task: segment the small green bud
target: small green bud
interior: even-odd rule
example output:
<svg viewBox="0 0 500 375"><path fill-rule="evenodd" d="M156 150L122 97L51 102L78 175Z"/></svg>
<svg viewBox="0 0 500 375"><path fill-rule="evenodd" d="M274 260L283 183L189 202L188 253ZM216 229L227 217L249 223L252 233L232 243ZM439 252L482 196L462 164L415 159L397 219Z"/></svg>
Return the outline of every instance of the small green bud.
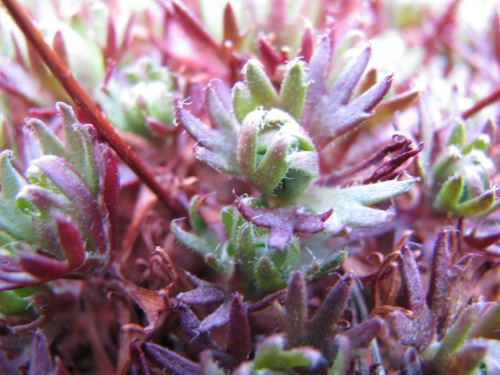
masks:
<svg viewBox="0 0 500 375"><path fill-rule="evenodd" d="M310 182L319 174L319 166L318 155L310 138L295 120L287 113L277 109L271 109L270 111L258 110L252 112L246 116L241 127L238 140L238 162L245 177L265 194L270 194L285 200L290 200L299 196L306 190Z"/></svg>
<svg viewBox="0 0 500 375"><path fill-rule="evenodd" d="M435 191L436 197L433 204L434 208L440 211L453 213L458 216L483 216L495 208L495 195L492 189L491 177L493 176L495 169L493 162L482 150L474 149L464 155L454 146L450 146L447 150L435 164L432 169L433 185L430 189Z"/></svg>

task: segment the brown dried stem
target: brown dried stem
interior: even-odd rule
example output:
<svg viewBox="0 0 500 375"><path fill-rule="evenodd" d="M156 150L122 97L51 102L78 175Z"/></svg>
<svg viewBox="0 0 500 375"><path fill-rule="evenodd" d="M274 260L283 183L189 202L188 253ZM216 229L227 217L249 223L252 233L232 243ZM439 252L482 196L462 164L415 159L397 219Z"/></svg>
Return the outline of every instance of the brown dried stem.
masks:
<svg viewBox="0 0 500 375"><path fill-rule="evenodd" d="M480 100L470 108L462 113L462 117L463 119L467 119L474 115L476 113L480 111L480 110L493 103L497 100L500 99L500 86L498 86L486 97Z"/></svg>

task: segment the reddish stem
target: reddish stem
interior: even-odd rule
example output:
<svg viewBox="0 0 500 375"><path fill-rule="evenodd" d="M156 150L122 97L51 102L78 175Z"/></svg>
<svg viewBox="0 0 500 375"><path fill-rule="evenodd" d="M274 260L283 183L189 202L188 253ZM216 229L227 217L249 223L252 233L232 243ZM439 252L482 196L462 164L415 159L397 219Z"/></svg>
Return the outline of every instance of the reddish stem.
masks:
<svg viewBox="0 0 500 375"><path fill-rule="evenodd" d="M500 99L500 86L498 86L486 97L480 100L470 108L462 113L462 117L463 119L467 119L485 107L491 104L497 100Z"/></svg>
<svg viewBox="0 0 500 375"><path fill-rule="evenodd" d="M69 69L52 47L47 44L42 35L34 25L30 16L22 5L19 4L17 0L1 0L27 39L74 102L85 114L89 120L97 129L102 136L121 158L154 193L164 204L175 212L179 211L176 204L167 193L154 178L152 174L139 158L129 147L103 115L98 107L81 86L71 73Z"/></svg>

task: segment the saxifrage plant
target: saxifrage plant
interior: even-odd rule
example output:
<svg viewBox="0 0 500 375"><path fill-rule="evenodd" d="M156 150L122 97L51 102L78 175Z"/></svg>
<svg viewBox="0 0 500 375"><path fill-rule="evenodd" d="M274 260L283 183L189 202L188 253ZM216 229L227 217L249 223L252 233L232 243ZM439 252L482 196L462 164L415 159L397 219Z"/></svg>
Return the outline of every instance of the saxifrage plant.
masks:
<svg viewBox="0 0 500 375"><path fill-rule="evenodd" d="M134 4L106 1L68 5L60 1L41 5L4 0L0 9L1 50L0 81L1 134L0 173L0 369L2 373L205 374L494 374L498 372L498 239L498 124L500 15L491 8L488 34L467 21L469 1L452 1L445 7L390 1L243 1L221 2L172 0Z"/></svg>

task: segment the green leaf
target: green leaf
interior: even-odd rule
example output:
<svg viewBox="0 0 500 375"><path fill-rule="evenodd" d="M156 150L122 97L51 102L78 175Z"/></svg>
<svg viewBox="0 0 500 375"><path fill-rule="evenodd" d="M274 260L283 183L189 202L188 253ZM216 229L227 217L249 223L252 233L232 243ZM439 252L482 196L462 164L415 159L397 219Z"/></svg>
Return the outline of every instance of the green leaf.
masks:
<svg viewBox="0 0 500 375"><path fill-rule="evenodd" d="M258 61L250 59L243 69L245 78L245 82L249 90L252 100L254 109L261 106L265 109L270 109L277 106L278 102L278 96L270 80Z"/></svg>
<svg viewBox="0 0 500 375"><path fill-rule="evenodd" d="M27 317L31 317L35 315L33 307L28 300L19 295L19 293L15 290L13 291L0 291L0 313L8 316Z"/></svg>
<svg viewBox="0 0 500 375"><path fill-rule="evenodd" d="M256 237L254 231L254 226L250 223L245 222L235 228L232 235L233 253L234 259L238 261L242 267L248 282L252 283L256 280L253 273L256 259Z"/></svg>
<svg viewBox="0 0 500 375"><path fill-rule="evenodd" d="M8 150L0 152L0 182L2 198L0 201L0 230L4 232L7 236L20 241L25 241L29 243L35 243L37 237L34 231L31 218L23 213L17 206L15 198L17 194L26 183L18 172L13 167L11 161L12 153Z"/></svg>
<svg viewBox="0 0 500 375"><path fill-rule="evenodd" d="M451 133L447 143L448 146L453 145L458 146L456 147L462 148L463 145L465 141L466 135L466 133L465 124L461 121L456 124Z"/></svg>
<svg viewBox="0 0 500 375"><path fill-rule="evenodd" d="M338 347L338 351L332 366L331 366L329 370L328 375L343 375L347 373L351 360L351 347L349 339L347 337L339 335L336 339Z"/></svg>
<svg viewBox="0 0 500 375"><path fill-rule="evenodd" d="M291 115L298 121L300 120L305 100L305 96L307 88L307 84L305 82L304 63L298 60L295 60L287 65L286 70L287 68L281 87L278 107Z"/></svg>
<svg viewBox="0 0 500 375"><path fill-rule="evenodd" d="M467 338L471 329L476 322L477 318L481 315L486 305L480 304L474 304L465 309L459 317L457 321L447 333L441 342L440 346L433 359L433 364L435 368L444 369L448 369L450 355L457 351L462 344Z"/></svg>
<svg viewBox="0 0 500 375"><path fill-rule="evenodd" d="M67 157L61 156L71 164L81 176L94 195L97 197L99 180L97 170L94 159L93 150L96 145L96 134L95 129L89 126L83 125L78 122L72 108L68 105L59 101L56 106L63 119L65 132L65 136L68 150Z"/></svg>
<svg viewBox="0 0 500 375"><path fill-rule="evenodd" d="M38 140L44 154L50 154L59 156L63 158L67 158L67 152L66 148L64 144L52 131L46 124L41 121L37 119L31 119L27 121L26 130L33 133L31 136Z"/></svg>
<svg viewBox="0 0 500 375"><path fill-rule="evenodd" d="M479 150L486 151L491 145L491 139L489 135L485 134L479 134L472 142L463 147L463 153L466 154L474 150Z"/></svg>
<svg viewBox="0 0 500 375"><path fill-rule="evenodd" d="M288 350L284 350L284 341L283 337L279 335L275 335L264 340L257 350L254 361L254 369L257 370L267 369L274 370L283 370L290 369L294 367L311 366L318 362L322 358L320 352L311 348L304 347Z"/></svg>
<svg viewBox="0 0 500 375"><path fill-rule="evenodd" d="M204 256L211 254L216 248L217 244L206 238L195 235L184 230L174 221L171 226L171 230L178 242L198 254Z"/></svg>
<svg viewBox="0 0 500 375"><path fill-rule="evenodd" d="M481 216L487 213L490 209L494 207L496 196L495 192L490 190L475 198L464 202L457 205L455 212L458 216L466 216L470 217Z"/></svg>
<svg viewBox="0 0 500 375"><path fill-rule="evenodd" d="M226 107L214 84L207 88L207 104L209 115L213 128L211 128L194 116L182 106L177 109L176 118L186 129L190 134L198 143L195 148L195 154L197 158L217 170L236 175L241 174L237 161L236 149L237 133L239 126L230 109Z"/></svg>
<svg viewBox="0 0 500 375"><path fill-rule="evenodd" d="M263 292L271 292L282 288L287 284L283 278L281 273L270 258L266 255L264 255L255 263L255 278L257 282L258 288Z"/></svg>
<svg viewBox="0 0 500 375"><path fill-rule="evenodd" d="M454 212L456 207L463 192L464 186L464 179L463 175L456 175L449 178L443 185L439 191L434 201L434 208L441 211L450 212Z"/></svg>
<svg viewBox="0 0 500 375"><path fill-rule="evenodd" d="M232 96L234 111L235 116L239 123L242 123L245 117L251 112L257 108L254 105L252 97L250 92L247 86L242 82L237 82L233 87L232 92Z"/></svg>
<svg viewBox="0 0 500 375"><path fill-rule="evenodd" d="M391 220L393 216L393 212L366 207L395 197L409 190L414 185L414 179L410 179L403 181L391 180L368 185L355 186L337 189L313 186L308 189L298 200L299 204L306 206L314 212L324 212L332 208L334 211L332 216L325 222L326 230L338 235L346 226L355 227L376 227L384 224Z"/></svg>

